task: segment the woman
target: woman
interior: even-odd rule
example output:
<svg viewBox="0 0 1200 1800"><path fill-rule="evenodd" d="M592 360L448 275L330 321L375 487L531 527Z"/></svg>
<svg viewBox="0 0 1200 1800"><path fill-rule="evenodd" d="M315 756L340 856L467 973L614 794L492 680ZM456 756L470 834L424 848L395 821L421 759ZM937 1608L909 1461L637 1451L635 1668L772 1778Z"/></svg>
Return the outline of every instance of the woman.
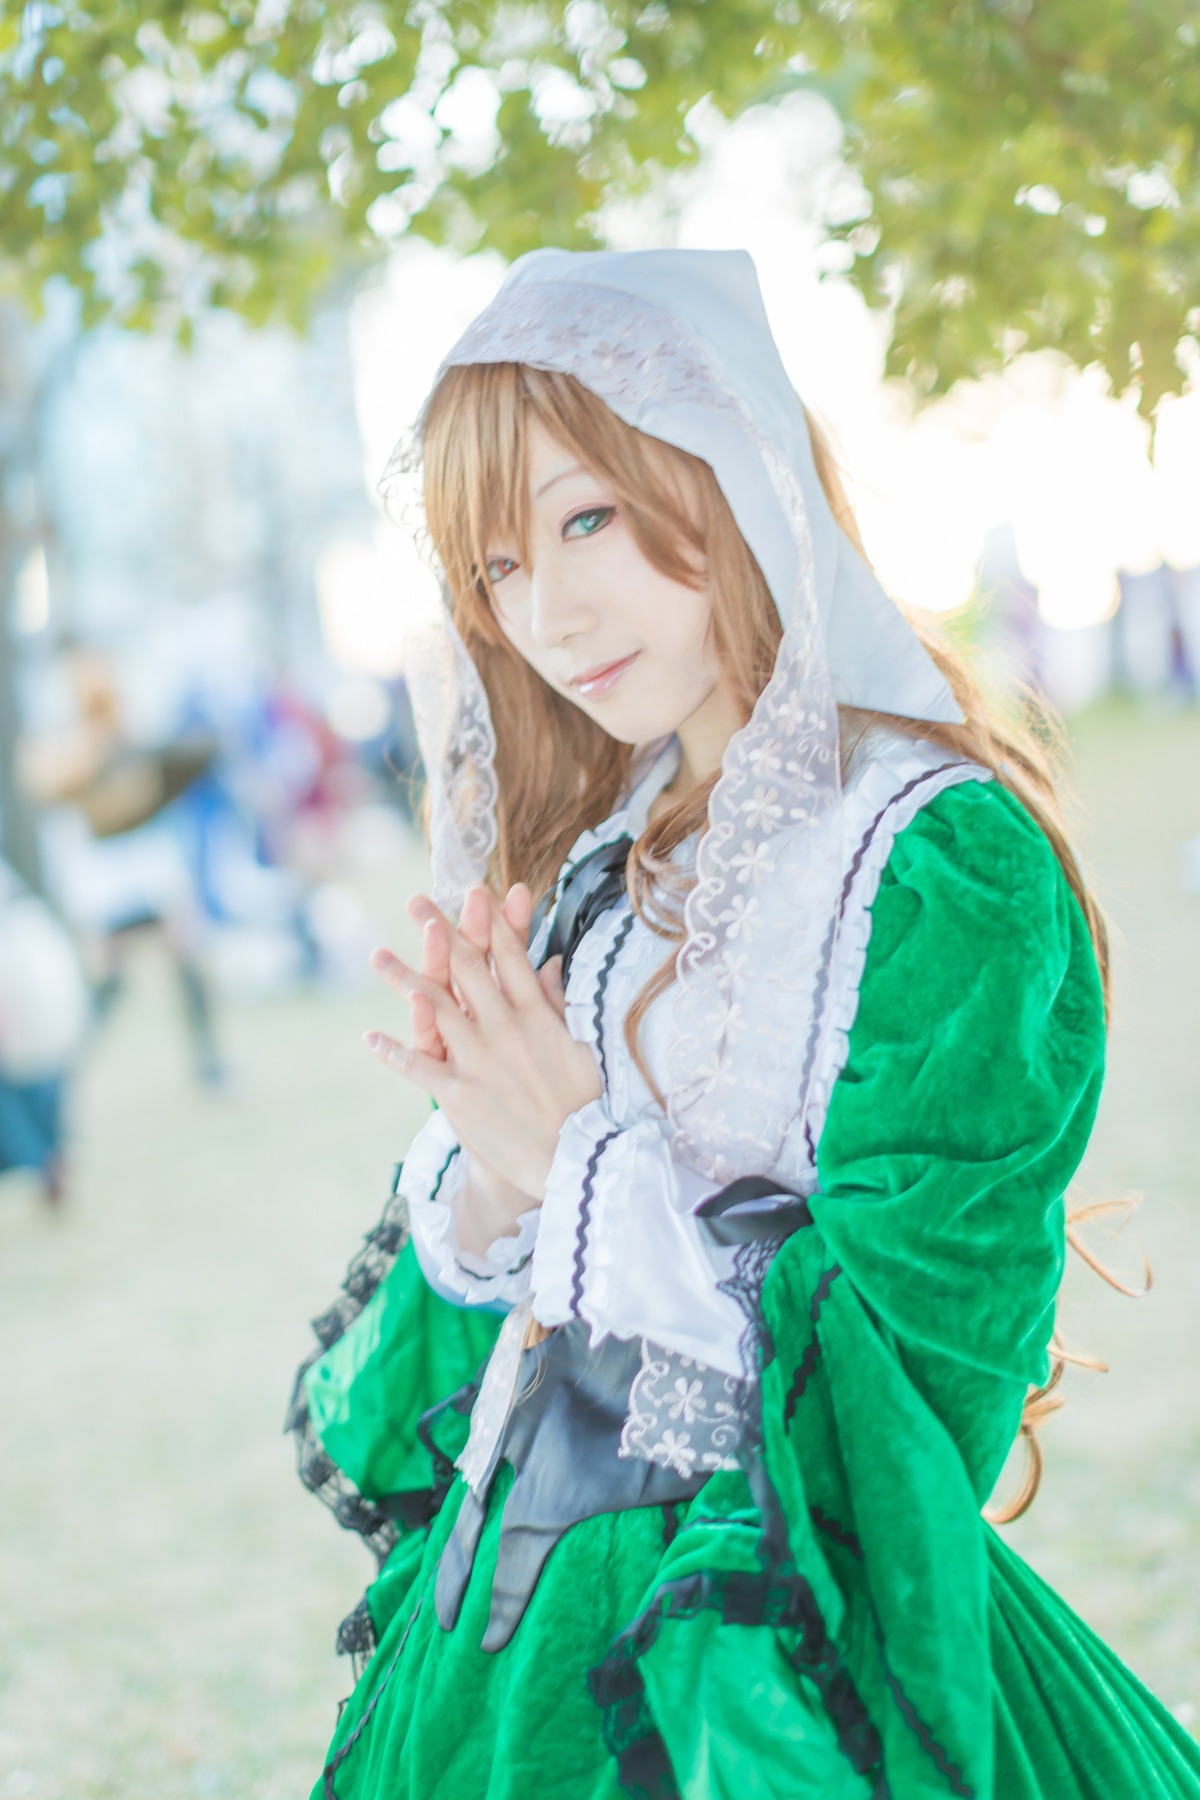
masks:
<svg viewBox="0 0 1200 1800"><path fill-rule="evenodd" d="M87 1030L89 1009L87 990L75 946L64 926L40 897L30 891L10 866L0 858L0 1174L21 1168L35 1172L46 1204L56 1208L65 1198L68 1184L64 1147L64 1097Z"/></svg>
<svg viewBox="0 0 1200 1800"><path fill-rule="evenodd" d="M314 1793L350 1797L873 1796L1086 1797L1200 1795L1200 1750L980 1517L1013 1441L1044 1400L1065 1238L1063 1200L1096 1112L1104 1045L1104 941L1035 748L991 719L951 658L924 648L855 549L852 519L776 354L749 259L739 253L539 254L522 259L447 360L421 421L426 513L449 593L438 662L410 670L429 778L434 894L409 903L425 930L421 971L379 951L374 966L412 1008L412 1044L375 1032L370 1047L437 1102L301 1376L293 1412L304 1478L374 1545L381 1569L341 1642L367 1659Z"/></svg>

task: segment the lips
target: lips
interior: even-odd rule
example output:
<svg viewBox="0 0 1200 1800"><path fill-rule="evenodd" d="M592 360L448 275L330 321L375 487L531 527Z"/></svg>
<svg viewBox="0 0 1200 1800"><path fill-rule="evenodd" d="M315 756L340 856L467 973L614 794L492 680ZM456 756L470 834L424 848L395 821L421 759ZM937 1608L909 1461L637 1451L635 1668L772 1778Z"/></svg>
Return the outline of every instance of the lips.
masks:
<svg viewBox="0 0 1200 1800"><path fill-rule="evenodd" d="M571 680L569 684L581 694L589 697L608 691L635 659L638 653L636 652L622 659L598 665Z"/></svg>

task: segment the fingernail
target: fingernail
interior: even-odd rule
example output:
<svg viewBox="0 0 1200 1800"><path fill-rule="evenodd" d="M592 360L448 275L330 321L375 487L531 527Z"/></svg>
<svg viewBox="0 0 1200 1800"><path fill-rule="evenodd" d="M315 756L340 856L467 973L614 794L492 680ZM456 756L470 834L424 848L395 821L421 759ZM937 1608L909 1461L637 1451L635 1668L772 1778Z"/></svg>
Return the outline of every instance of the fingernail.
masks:
<svg viewBox="0 0 1200 1800"><path fill-rule="evenodd" d="M373 1051L377 1051L380 1047L383 1041L382 1034L372 1031L370 1031L364 1034L364 1043Z"/></svg>

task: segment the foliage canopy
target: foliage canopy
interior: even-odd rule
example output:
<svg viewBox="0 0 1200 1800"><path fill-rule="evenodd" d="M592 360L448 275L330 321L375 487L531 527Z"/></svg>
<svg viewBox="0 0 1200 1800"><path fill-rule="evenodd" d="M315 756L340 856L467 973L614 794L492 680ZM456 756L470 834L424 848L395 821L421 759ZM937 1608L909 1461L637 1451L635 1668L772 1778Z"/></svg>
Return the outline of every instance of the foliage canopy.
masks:
<svg viewBox="0 0 1200 1800"><path fill-rule="evenodd" d="M727 118L805 86L825 93L844 120L846 158L865 183L862 216L828 221L866 298L894 315L889 367L927 394L998 366L1022 348L1057 347L1081 365L1101 360L1118 390L1138 382L1144 410L1183 382L1178 346L1200 327L1200 7L1167 0L500 0L0 0L0 251L6 276L34 305L48 277L62 275L82 294L86 317L182 329L208 304L298 323L327 283L408 229L462 248L490 245L510 257L536 244L593 245L601 201L633 197L699 156L693 110L703 101Z"/></svg>

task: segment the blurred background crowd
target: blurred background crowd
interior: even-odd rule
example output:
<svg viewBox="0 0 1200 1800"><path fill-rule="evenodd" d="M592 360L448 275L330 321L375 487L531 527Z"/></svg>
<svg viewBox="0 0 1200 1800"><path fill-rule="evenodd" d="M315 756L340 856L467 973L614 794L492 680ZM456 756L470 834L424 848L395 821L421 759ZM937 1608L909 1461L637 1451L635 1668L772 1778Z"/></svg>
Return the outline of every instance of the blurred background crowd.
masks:
<svg viewBox="0 0 1200 1800"><path fill-rule="evenodd" d="M365 1569L291 1481L277 1430L309 1317L328 1299L420 1112L359 1050L360 1030L390 1017L366 978L372 943L410 944L403 900L425 882L419 775L405 680L406 627L438 594L411 512L386 518L377 483L452 340L497 287L508 257L538 243L744 247L755 255L774 329L799 392L831 431L871 556L898 600L937 612L1013 706L1032 690L1067 719L1071 805L1087 864L1117 926L1117 1011L1109 1088L1080 1197L1149 1196L1138 1229L1158 1285L1140 1310L1084 1286L1064 1296L1066 1336L1112 1361L1112 1375L1075 1384L1039 1504L1015 1540L1186 1719L1199 1703L1200 1410L1186 1372L1200 1352L1197 1029L1200 976L1200 47L1181 13L1131 20L1120 4L883 8L869 1L436 6L231 0L104 13L40 3L0 9L0 1334L5 1373L0 1598L0 1800L303 1793L347 1677L327 1651Z"/></svg>

